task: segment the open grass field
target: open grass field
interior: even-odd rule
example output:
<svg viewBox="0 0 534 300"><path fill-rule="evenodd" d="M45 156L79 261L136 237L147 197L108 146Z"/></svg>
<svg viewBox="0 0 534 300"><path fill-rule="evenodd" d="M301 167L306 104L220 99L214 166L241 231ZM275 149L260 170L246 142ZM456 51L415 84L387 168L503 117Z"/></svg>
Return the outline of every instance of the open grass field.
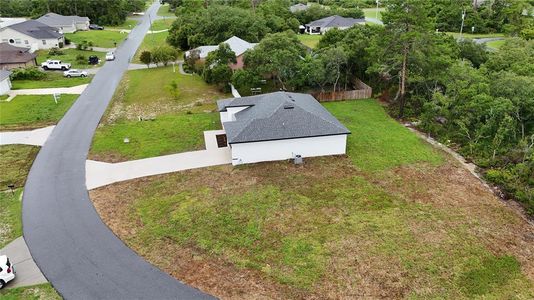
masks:
<svg viewBox="0 0 534 300"><path fill-rule="evenodd" d="M497 49L497 50L501 48L506 42L506 40L498 40L494 41L491 41L486 43L486 45L488 48Z"/></svg>
<svg viewBox="0 0 534 300"><path fill-rule="evenodd" d="M215 87L207 84L197 75L190 76L174 73L171 66L140 70L128 71L121 82L115 94L111 104L96 132L90 154L91 159L114 162L201 149L204 147L203 136L203 131L221 128L218 115L212 112L216 107L216 100L231 96L221 92ZM174 80L179 86L179 95L175 99L168 87ZM125 136L131 140L129 144L122 143ZM149 121L139 121L139 118L155 120Z"/></svg>
<svg viewBox="0 0 534 300"><path fill-rule="evenodd" d="M93 65L89 65L87 60L89 56L94 55L98 56L101 61L105 60L105 52L90 51L73 49L60 49L65 54L61 55L49 55L47 50L42 50L38 51L37 61L39 65L43 62L49 59L56 60L60 60L64 62L71 63L71 67L75 69L84 69L93 68ZM83 55L85 58L84 63L78 63L76 60L77 55Z"/></svg>
<svg viewBox="0 0 534 300"><path fill-rule="evenodd" d="M153 50L156 46L161 45L166 43L166 39L168 35L167 31L163 32L162 32L150 34L145 35L145 36L134 57L133 60L134 63L142 63L139 58L142 52L145 51L149 51Z"/></svg>
<svg viewBox="0 0 534 300"><path fill-rule="evenodd" d="M53 72L49 71L44 79L40 80L12 80L12 90L23 89L31 89L46 88L67 87L71 87L84 84L88 84L92 79L91 75L85 78L78 77L74 78L67 78L63 76L62 72Z"/></svg>
<svg viewBox="0 0 534 300"><path fill-rule="evenodd" d="M39 148L35 146L25 145L2 145L0 148L0 191L8 190L8 185L14 184L16 188L20 188L24 186L26 178L34 159L39 151Z"/></svg>
<svg viewBox="0 0 534 300"><path fill-rule="evenodd" d="M531 258L534 241L534 229L484 187L479 181L455 161L416 138L411 132L389 118L374 99L331 103L324 105L351 130L347 156L308 158L303 166L296 166L289 162L271 162L236 167L224 166L192 170L119 183L90 192L95 207L109 227L135 251L172 276L220 298L264 299L353 299L357 298L410 299L529 299L533 297L534 262Z"/></svg>
<svg viewBox="0 0 534 300"><path fill-rule="evenodd" d="M17 96L9 102L0 102L0 130L13 130L39 128L57 123L63 116L78 97L78 95L71 95L63 94L57 104L55 103L52 95L21 95Z"/></svg>
<svg viewBox="0 0 534 300"><path fill-rule="evenodd" d="M467 32L463 32L465 33L462 33L462 37L465 38L473 39L486 38L501 37L505 37L504 33L497 33L481 34L477 34L479 33L472 34ZM454 37L454 38L458 38L460 37L460 33L458 32L447 32L445 33Z"/></svg>
<svg viewBox="0 0 534 300"><path fill-rule="evenodd" d="M127 37L127 33L121 33L117 31L113 30L91 30L87 31L77 31L79 32L65 34L65 37L69 39L73 43L78 44L84 41L92 42L94 47L111 48L115 47L115 42L119 44Z"/></svg>
<svg viewBox="0 0 534 300"><path fill-rule="evenodd" d="M166 4L160 7L157 13L158 16L169 17L175 18L176 16L174 12L170 12L169 10L169 6L170 5Z"/></svg>
<svg viewBox="0 0 534 300"><path fill-rule="evenodd" d="M0 218L2 221L0 227L0 249L2 248L18 237L22 236L22 223L21 219L22 201L22 189L16 189L13 194L2 186L3 191L0 191Z"/></svg>
<svg viewBox="0 0 534 300"><path fill-rule="evenodd" d="M125 29L129 30L136 26L138 24L138 20L130 19L126 19L126 20L123 24L116 26L106 26L105 29L108 30L119 30Z"/></svg>
<svg viewBox="0 0 534 300"><path fill-rule="evenodd" d="M377 10L378 12L378 19L381 20L382 20L382 12L386 11L385 10L385 8L378 8L378 10L375 8L366 8L362 9L366 18L377 18Z"/></svg>
<svg viewBox="0 0 534 300"><path fill-rule="evenodd" d="M150 30L155 31L163 30L165 29L169 29L171 26L174 20L172 19L159 19L152 22L152 27L151 25Z"/></svg>
<svg viewBox="0 0 534 300"><path fill-rule="evenodd" d="M297 36L301 43L310 48L314 49L317 45L322 37L322 35L318 35L302 34L297 35Z"/></svg>
<svg viewBox="0 0 534 300"><path fill-rule="evenodd" d="M58 300L62 299L50 284L42 284L28 287L9 289L4 289L0 291L0 298L4 300Z"/></svg>

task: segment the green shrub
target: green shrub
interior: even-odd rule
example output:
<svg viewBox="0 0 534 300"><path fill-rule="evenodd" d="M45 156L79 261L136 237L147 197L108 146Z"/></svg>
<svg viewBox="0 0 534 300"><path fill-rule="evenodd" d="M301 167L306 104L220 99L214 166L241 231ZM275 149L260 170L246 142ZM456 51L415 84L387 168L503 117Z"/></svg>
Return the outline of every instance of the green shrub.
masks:
<svg viewBox="0 0 534 300"><path fill-rule="evenodd" d="M11 79L14 80L38 80L42 79L46 77L46 73L45 73L36 67L32 67L28 68L21 68L13 69L12 72Z"/></svg>
<svg viewBox="0 0 534 300"><path fill-rule="evenodd" d="M49 50L48 55L53 56L65 55L64 54L64 52L59 49L60 48L54 47Z"/></svg>
<svg viewBox="0 0 534 300"><path fill-rule="evenodd" d="M87 64L87 59L84 55L80 54L77 54L75 59L78 64Z"/></svg>

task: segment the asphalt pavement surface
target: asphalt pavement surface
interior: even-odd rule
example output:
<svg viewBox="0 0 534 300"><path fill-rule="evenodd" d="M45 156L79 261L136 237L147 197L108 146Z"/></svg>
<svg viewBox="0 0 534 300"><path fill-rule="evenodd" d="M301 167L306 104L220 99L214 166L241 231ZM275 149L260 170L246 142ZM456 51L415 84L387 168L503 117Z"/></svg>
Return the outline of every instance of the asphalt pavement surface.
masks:
<svg viewBox="0 0 534 300"><path fill-rule="evenodd" d="M105 64L96 75L91 83L55 128L34 162L26 183L23 200L23 233L32 256L45 276L65 299L203 299L212 297L182 283L148 263L129 248L103 223L89 198L85 182L85 162L94 132L135 52L149 28L149 19L155 19L159 3L154 3L140 20L140 24L134 28L127 38L116 51L116 60Z"/></svg>

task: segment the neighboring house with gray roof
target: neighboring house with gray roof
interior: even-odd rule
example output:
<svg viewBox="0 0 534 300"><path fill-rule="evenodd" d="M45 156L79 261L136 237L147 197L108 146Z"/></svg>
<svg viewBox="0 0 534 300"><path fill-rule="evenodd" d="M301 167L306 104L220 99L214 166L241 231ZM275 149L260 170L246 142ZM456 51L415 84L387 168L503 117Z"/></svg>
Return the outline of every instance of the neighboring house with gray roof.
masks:
<svg viewBox="0 0 534 300"><path fill-rule="evenodd" d="M10 78L11 72L6 70L0 70L0 95L4 95L9 93L11 89L11 83Z"/></svg>
<svg viewBox="0 0 534 300"><path fill-rule="evenodd" d="M232 36L232 37L222 42L228 44L232 51L235 53L236 57L237 63L229 65L234 70L243 68L244 62L243 60L244 54L247 50L252 49L258 44L254 43L250 43L236 36ZM191 50L185 52L185 57L188 58L194 52L196 52L200 60L204 61L207 57L209 53L218 49L218 45L211 45L207 46L201 46Z"/></svg>
<svg viewBox="0 0 534 300"><path fill-rule="evenodd" d="M294 159L296 156L307 157L345 154L347 136L351 132L331 114L314 98L308 94L280 92L245 97L220 100L217 103L222 125L226 134L226 140L231 150L233 165L270 161Z"/></svg>
<svg viewBox="0 0 534 300"><path fill-rule="evenodd" d="M48 13L37 19L37 21L57 29L63 33L72 33L78 30L89 30L90 20L88 17L70 16L64 16L59 14L53 13Z"/></svg>
<svg viewBox="0 0 534 300"><path fill-rule="evenodd" d="M294 13L307 10L308 8L309 10L309 5L301 3L297 3L297 4L290 6L289 10L293 13Z"/></svg>
<svg viewBox="0 0 534 300"><path fill-rule="evenodd" d="M41 49L49 49L55 47L61 47L64 43L64 37L62 33L59 33L57 29L42 23L35 20L28 20L23 22L11 25L0 29L0 42L19 47L30 48L32 52Z"/></svg>
<svg viewBox="0 0 534 300"><path fill-rule="evenodd" d="M37 66L37 60L36 62L37 53L31 53L30 49L26 48L13 46L7 43L0 43L0 69L4 70L8 70L16 68L23 68L31 66Z"/></svg>
<svg viewBox="0 0 534 300"><path fill-rule="evenodd" d="M317 20L305 25L305 32L311 34L322 34L329 30L333 28L342 29L340 30L347 29L355 25L361 25L365 24L365 19L358 19L342 17L337 15L333 15L335 16L331 16Z"/></svg>

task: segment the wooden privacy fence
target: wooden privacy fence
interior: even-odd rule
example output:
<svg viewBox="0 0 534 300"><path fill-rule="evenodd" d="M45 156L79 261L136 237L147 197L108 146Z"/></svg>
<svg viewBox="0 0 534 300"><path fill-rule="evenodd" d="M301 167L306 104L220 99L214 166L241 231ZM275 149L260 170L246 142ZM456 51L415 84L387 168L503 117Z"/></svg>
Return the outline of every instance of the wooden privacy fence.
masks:
<svg viewBox="0 0 534 300"><path fill-rule="evenodd" d="M322 102L337 101L353 99L366 99L372 97L372 88L357 78L354 83L355 90L344 91L330 92L325 92L311 93L318 101Z"/></svg>

